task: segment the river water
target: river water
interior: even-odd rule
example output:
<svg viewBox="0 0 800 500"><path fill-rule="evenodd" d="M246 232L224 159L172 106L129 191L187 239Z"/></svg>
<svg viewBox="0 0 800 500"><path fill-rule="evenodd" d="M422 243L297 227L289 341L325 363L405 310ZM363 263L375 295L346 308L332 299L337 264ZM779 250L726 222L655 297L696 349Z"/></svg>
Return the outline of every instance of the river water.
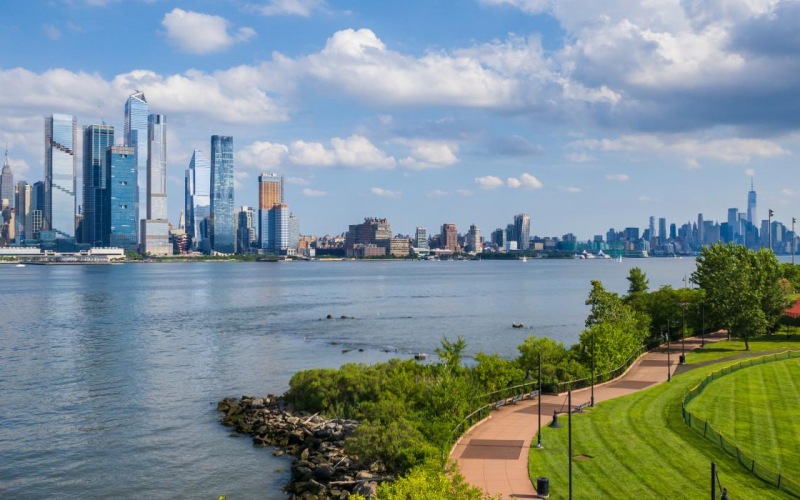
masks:
<svg viewBox="0 0 800 500"><path fill-rule="evenodd" d="M335 367L347 362L373 363L395 357L409 358L418 352L432 353L443 336L466 338L468 356L480 351L515 358L518 345L530 334L551 337L568 345L576 341L588 311L584 303L592 279L600 279L608 289L625 293L629 268L639 266L647 273L652 290L666 284L680 288L696 266L692 258L609 260L539 260L519 261L212 263L132 264L100 266L0 266L0 498L218 498L283 498L279 486L287 480L290 458L274 458L269 449L254 448L248 438L233 438L219 422L214 402L228 396L283 393L293 372L310 367ZM511 323L524 323L525 329L512 329Z"/></svg>

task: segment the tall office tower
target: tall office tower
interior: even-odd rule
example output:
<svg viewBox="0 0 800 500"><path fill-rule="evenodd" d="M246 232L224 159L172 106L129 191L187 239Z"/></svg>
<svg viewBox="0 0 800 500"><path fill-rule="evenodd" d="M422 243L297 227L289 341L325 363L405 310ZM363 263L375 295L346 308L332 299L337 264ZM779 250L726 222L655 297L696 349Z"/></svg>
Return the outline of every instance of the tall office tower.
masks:
<svg viewBox="0 0 800 500"><path fill-rule="evenodd" d="M751 189L748 193L747 200L747 223L754 226L757 220L757 213L756 209L757 205L756 198L756 193L754 187L753 179L751 176Z"/></svg>
<svg viewBox="0 0 800 500"><path fill-rule="evenodd" d="M241 254L249 253L253 242L255 241L256 230L255 225L255 209L243 205L237 214L236 235L236 253Z"/></svg>
<svg viewBox="0 0 800 500"><path fill-rule="evenodd" d="M270 232L269 221L269 212L275 204L284 203L284 181L283 177L273 173L263 173L258 177L259 187L259 210L258 215L259 237L259 247L266 250L270 248L269 243L269 236Z"/></svg>
<svg viewBox="0 0 800 500"><path fill-rule="evenodd" d="M15 189L13 181L13 174L9 164L8 150L5 151L4 163L0 177L0 208L6 202L9 208L14 208L14 197Z"/></svg>
<svg viewBox="0 0 800 500"><path fill-rule="evenodd" d="M211 209L210 191L211 187L211 170L210 161L198 150L194 150L188 169L186 170L185 197L186 232L192 240L192 247L207 254L211 250L209 229Z"/></svg>
<svg viewBox="0 0 800 500"><path fill-rule="evenodd" d="M491 238L492 244L497 246L504 249L505 243L505 232L502 228L497 228L491 233Z"/></svg>
<svg viewBox="0 0 800 500"><path fill-rule="evenodd" d="M429 247L427 236L427 232L426 228L418 226L415 233L415 244L414 242L415 248L428 249Z"/></svg>
<svg viewBox="0 0 800 500"><path fill-rule="evenodd" d="M737 208L729 208L727 217L728 229L728 236L727 234L728 241L735 241L737 237L740 234L738 224L738 215L739 213Z"/></svg>
<svg viewBox="0 0 800 500"><path fill-rule="evenodd" d="M468 251L473 252L480 253L482 250L481 235L480 231L475 224L472 224L468 232L466 240L467 246Z"/></svg>
<svg viewBox="0 0 800 500"><path fill-rule="evenodd" d="M149 106L143 92L137 90L127 98L125 106L124 141L124 145L134 148L136 156L138 189L137 194L137 222L136 226L137 242L139 239L139 220L147 219L147 172L148 160L147 156L148 144L148 122Z"/></svg>
<svg viewBox="0 0 800 500"><path fill-rule="evenodd" d="M453 252L457 251L458 247L458 237L457 228L456 224L448 223L442 224L441 233L441 247L445 249L449 250Z"/></svg>
<svg viewBox="0 0 800 500"><path fill-rule="evenodd" d="M697 238L696 242L698 247L702 246L706 243L706 238L703 214L699 212L697 220Z"/></svg>
<svg viewBox="0 0 800 500"><path fill-rule="evenodd" d="M281 203L277 203L270 209L268 214L269 222L268 222L270 231L269 238L269 250L276 254L280 254L285 252L289 245L289 210L288 205Z"/></svg>
<svg viewBox="0 0 800 500"><path fill-rule="evenodd" d="M16 186L15 199L16 222L17 226L16 230L17 240L19 242L29 239L33 239L32 232L32 211L31 206L32 186L25 181L19 181Z"/></svg>
<svg viewBox="0 0 800 500"><path fill-rule="evenodd" d="M77 121L72 115L54 114L45 118L45 164L44 229L54 232L57 239L75 239L76 193L76 181L77 159L75 153L75 149L77 141Z"/></svg>
<svg viewBox="0 0 800 500"><path fill-rule="evenodd" d="M234 210L234 167L233 138L229 136L212 135L211 140L211 198L210 237L212 250L220 253L233 254L235 249Z"/></svg>
<svg viewBox="0 0 800 500"><path fill-rule="evenodd" d="M296 215L290 213L288 220L288 247L296 251L299 246L300 235L299 224L299 220Z"/></svg>
<svg viewBox="0 0 800 500"><path fill-rule="evenodd" d="M659 218L659 231L658 236L661 243L662 244L666 243L667 239L666 220L666 218Z"/></svg>
<svg viewBox="0 0 800 500"><path fill-rule="evenodd" d="M39 239L40 233L44 226L45 188L44 190L45 183L42 181L37 181L33 186L31 195L32 203L32 239Z"/></svg>
<svg viewBox="0 0 800 500"><path fill-rule="evenodd" d="M649 234L648 239L652 240L656 238L655 227L655 217L650 215L649 220Z"/></svg>
<svg viewBox="0 0 800 500"><path fill-rule="evenodd" d="M524 213L523 214L519 214L514 217L514 227L517 244L517 248L523 251L528 250L530 244L529 240L530 228L530 217Z"/></svg>
<svg viewBox="0 0 800 500"><path fill-rule="evenodd" d="M102 242L104 246L112 246L134 251L138 249L136 229L138 225L138 213L136 202L138 189L137 185L138 167L136 160L137 156L135 148L124 146L112 146L107 149L106 170L106 182L104 208L107 212L103 219L105 225L102 232Z"/></svg>
<svg viewBox="0 0 800 500"><path fill-rule="evenodd" d="M109 212L103 207L105 184L107 149L114 144L114 127L109 125L101 125L91 125L83 127L83 148L82 211L83 217L81 241L94 246L99 246L101 242L102 228L106 225L101 217Z"/></svg>
<svg viewBox="0 0 800 500"><path fill-rule="evenodd" d="M165 115L155 114L149 114L148 119L147 146L147 178L146 185L147 215L145 219L140 222L140 245L142 253L157 256L172 255L172 246L169 241L169 227L167 209L167 123Z"/></svg>

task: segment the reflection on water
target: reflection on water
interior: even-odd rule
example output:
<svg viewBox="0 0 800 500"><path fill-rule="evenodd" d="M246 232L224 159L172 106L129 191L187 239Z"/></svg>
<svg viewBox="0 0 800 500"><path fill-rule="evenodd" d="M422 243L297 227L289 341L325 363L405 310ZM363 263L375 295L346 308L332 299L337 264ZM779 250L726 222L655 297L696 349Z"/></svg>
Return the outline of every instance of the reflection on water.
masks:
<svg viewBox="0 0 800 500"><path fill-rule="evenodd" d="M288 461L251 446L249 439L233 439L217 421L214 402L226 396L284 391L292 374L301 368L338 366L345 362L375 362L416 352L433 352L442 336L466 338L468 356L480 351L514 357L521 342L532 333L570 344L578 338L587 312L584 302L592 279L601 279L608 289L625 292L629 267L642 266L653 288L666 284L679 288L694 266L693 259L649 259L619 263L607 261L450 262L212 263L94 266L0 266L2 333L0 337L0 423L0 495L7 497L213 497L222 493L232 498L283 498L278 487L287 477ZM524 323L526 329L511 329L511 323Z"/></svg>

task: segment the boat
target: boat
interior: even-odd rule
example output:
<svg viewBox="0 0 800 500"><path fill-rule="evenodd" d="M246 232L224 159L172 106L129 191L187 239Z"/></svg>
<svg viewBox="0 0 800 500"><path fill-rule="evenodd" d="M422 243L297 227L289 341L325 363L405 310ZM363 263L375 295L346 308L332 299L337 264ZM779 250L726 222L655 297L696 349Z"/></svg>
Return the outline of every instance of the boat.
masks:
<svg viewBox="0 0 800 500"><path fill-rule="evenodd" d="M622 261L623 263L623 258L621 254L616 260L616 261L621 263Z"/></svg>
<svg viewBox="0 0 800 500"><path fill-rule="evenodd" d="M526 256L523 256L521 260L523 261L521 262L527 262L527 260Z"/></svg>
<svg viewBox="0 0 800 500"><path fill-rule="evenodd" d="M24 263L19 263L14 267L26 267Z"/></svg>
<svg viewBox="0 0 800 500"><path fill-rule="evenodd" d="M425 353L417 353L414 355L414 359L417 360L424 360L427 358L427 354Z"/></svg>
<svg viewBox="0 0 800 500"><path fill-rule="evenodd" d="M512 323L512 328L514 328L519 329L524 328L524 324L522 323Z"/></svg>

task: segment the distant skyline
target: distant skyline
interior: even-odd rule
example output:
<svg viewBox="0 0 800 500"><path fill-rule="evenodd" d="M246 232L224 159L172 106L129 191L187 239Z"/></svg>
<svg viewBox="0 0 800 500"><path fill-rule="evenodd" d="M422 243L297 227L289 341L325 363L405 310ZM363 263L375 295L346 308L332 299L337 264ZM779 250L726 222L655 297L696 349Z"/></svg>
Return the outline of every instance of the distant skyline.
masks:
<svg viewBox="0 0 800 500"><path fill-rule="evenodd" d="M302 234L338 234L367 217L387 217L395 233L413 234L418 225L434 233L445 223L455 223L463 234L474 222L484 235L513 222L514 214L530 214L532 235L559 236L570 231L583 241L612 228L647 227L649 215L682 225L703 213L706 220L725 221L730 207L745 213L752 175L761 219L771 207L776 219L787 224L800 213L795 183L800 137L800 41L795 34L800 1L730 0L723 2L650 2L571 0L480 0L424 2L344 2L317 0L145 1L51 0L45 9L35 1L4 9L4 36L0 42L0 139L7 145L15 182L44 180L44 117L53 114L75 115L79 126L104 123L117 127L117 143L122 142L125 101L137 89L146 95L151 112L167 115L167 195L169 220L175 225L184 203L184 173L196 148L208 156L211 135L233 136L235 148L235 206L258 206L258 174L272 172L285 176L285 201L298 217Z"/></svg>

